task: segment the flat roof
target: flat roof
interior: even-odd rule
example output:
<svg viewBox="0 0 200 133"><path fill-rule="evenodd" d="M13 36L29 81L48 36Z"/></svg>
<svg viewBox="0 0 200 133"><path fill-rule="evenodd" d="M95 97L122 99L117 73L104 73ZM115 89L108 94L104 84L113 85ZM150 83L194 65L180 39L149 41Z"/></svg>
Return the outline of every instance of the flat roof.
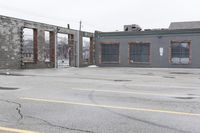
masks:
<svg viewBox="0 0 200 133"><path fill-rule="evenodd" d="M169 29L196 29L200 28L200 21L189 21L187 22L172 22L169 27Z"/></svg>
<svg viewBox="0 0 200 133"><path fill-rule="evenodd" d="M179 34L196 34L200 33L200 28L196 29L172 29L174 30L170 29L167 29L153 30L136 31L125 31L109 32L102 32L96 31L95 34L99 37L103 37L108 36L106 37L113 36L135 36L150 35L164 35Z"/></svg>

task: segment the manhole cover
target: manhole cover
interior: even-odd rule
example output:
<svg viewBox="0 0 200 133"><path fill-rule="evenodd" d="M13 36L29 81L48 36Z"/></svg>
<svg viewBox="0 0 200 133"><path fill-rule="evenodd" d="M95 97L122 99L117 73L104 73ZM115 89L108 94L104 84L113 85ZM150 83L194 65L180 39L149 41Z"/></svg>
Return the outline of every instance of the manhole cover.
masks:
<svg viewBox="0 0 200 133"><path fill-rule="evenodd" d="M132 80L113 80L116 82L130 82Z"/></svg>
<svg viewBox="0 0 200 133"><path fill-rule="evenodd" d="M186 100L192 99L196 98L194 97L175 97L173 98Z"/></svg>
<svg viewBox="0 0 200 133"><path fill-rule="evenodd" d="M6 87L0 87L0 90L16 90L20 88L18 88Z"/></svg>

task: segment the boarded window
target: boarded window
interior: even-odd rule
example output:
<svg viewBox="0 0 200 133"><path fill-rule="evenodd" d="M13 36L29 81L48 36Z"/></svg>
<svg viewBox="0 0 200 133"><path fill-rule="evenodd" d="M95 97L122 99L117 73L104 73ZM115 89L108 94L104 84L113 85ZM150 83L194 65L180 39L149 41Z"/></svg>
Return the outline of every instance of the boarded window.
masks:
<svg viewBox="0 0 200 133"><path fill-rule="evenodd" d="M102 62L105 63L119 63L119 44L101 44L102 49L101 53L102 51Z"/></svg>
<svg viewBox="0 0 200 133"><path fill-rule="evenodd" d="M190 43L188 42L172 42L171 45L171 62L174 64L189 64L190 60Z"/></svg>
<svg viewBox="0 0 200 133"><path fill-rule="evenodd" d="M50 60L50 32L46 31L45 32L45 43L44 52L44 56L45 62L49 62Z"/></svg>
<svg viewBox="0 0 200 133"><path fill-rule="evenodd" d="M34 60L34 30L32 29L24 28L23 31L23 43L22 50L23 62L33 62Z"/></svg>
<svg viewBox="0 0 200 133"><path fill-rule="evenodd" d="M145 63L149 62L150 58L149 60L150 54L150 44L148 43L134 43L129 45L130 53L129 52L130 56L130 63Z"/></svg>

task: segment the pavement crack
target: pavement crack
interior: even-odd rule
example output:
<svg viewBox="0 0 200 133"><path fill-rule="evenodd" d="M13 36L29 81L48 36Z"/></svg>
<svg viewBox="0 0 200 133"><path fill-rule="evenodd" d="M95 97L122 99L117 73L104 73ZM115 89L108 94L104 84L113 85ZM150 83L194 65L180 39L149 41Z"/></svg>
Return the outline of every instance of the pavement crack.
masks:
<svg viewBox="0 0 200 133"><path fill-rule="evenodd" d="M175 131L181 133L192 133L190 132L184 131L180 129L175 128L163 125L155 123L150 121L144 120L130 116L117 112L114 111L106 108L100 107L102 109L106 111L121 117L135 121L141 122L146 124L158 127L167 129ZM94 92L96 91L91 91L88 96L88 97L92 103L97 104L98 106L98 102L95 100L94 96Z"/></svg>
<svg viewBox="0 0 200 133"><path fill-rule="evenodd" d="M17 105L16 110L19 116L20 116L18 120L17 119L18 122L22 120L23 119L23 115L21 111L22 105L19 103L13 101L0 99L0 101L5 102L10 104L14 104Z"/></svg>
<svg viewBox="0 0 200 133"><path fill-rule="evenodd" d="M52 127L59 128L67 130L75 131L89 133L95 133L92 131L86 130L74 128L72 128L64 126L57 125L50 122L46 120L39 118L31 116L26 115L25 117L38 120L41 121L47 125Z"/></svg>

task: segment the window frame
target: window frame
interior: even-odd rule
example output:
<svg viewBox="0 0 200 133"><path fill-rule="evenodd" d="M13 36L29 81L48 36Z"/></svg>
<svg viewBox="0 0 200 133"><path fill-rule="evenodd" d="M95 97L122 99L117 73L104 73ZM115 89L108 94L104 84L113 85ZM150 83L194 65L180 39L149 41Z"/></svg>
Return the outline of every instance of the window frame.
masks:
<svg viewBox="0 0 200 133"><path fill-rule="evenodd" d="M51 38L52 36L51 33L52 35L51 31L45 30L44 32L44 62L49 63L47 62L51 62ZM46 54L46 49L47 51L46 44L46 40L47 42L46 38L46 34L45 33L48 32L49 34L48 40L49 39L48 41L49 45L49 52L48 50L49 54L49 58L45 58ZM48 61L45 59L50 59Z"/></svg>
<svg viewBox="0 0 200 133"><path fill-rule="evenodd" d="M188 65L192 64L192 46L191 48L192 45L191 40L177 41L173 41L173 39L170 43L170 47L169 50L170 48L169 56L170 54L169 59L169 63L173 65ZM180 46L182 42L183 43L188 43L189 49L189 62L187 63L181 63L181 61L178 62L180 63L173 63L172 58L172 48L173 44L177 44L178 42Z"/></svg>
<svg viewBox="0 0 200 133"><path fill-rule="evenodd" d="M128 58L129 56L128 61L129 59L129 64L150 64L151 62L151 44L148 42L131 42L127 43L129 44L129 54ZM143 44L150 46L148 48L148 62L132 62L131 59L131 54L132 56L131 51L131 46L134 45L142 45Z"/></svg>
<svg viewBox="0 0 200 133"><path fill-rule="evenodd" d="M102 43L100 43L101 51L101 52L100 56L101 54L100 59L100 64L119 64L120 62L120 43L116 42L118 43L112 42L105 42L107 43L104 42ZM102 59L103 55L103 45L116 45L118 48L118 53L117 51L118 55L117 53L118 57L118 61L103 61L103 57Z"/></svg>
<svg viewBox="0 0 200 133"><path fill-rule="evenodd" d="M32 32L33 34L33 38L32 36L33 40L33 59L29 61L24 60L24 55L23 55L22 56L22 62L25 63L31 63L29 64L33 63L37 63L38 59L38 30L35 28L25 27L24 26L22 30L23 32L23 36L22 41L23 39L23 46L24 44L24 29L28 29L34 31ZM22 47L22 54L23 54L23 49ZM30 57L30 53L28 53L29 55Z"/></svg>

